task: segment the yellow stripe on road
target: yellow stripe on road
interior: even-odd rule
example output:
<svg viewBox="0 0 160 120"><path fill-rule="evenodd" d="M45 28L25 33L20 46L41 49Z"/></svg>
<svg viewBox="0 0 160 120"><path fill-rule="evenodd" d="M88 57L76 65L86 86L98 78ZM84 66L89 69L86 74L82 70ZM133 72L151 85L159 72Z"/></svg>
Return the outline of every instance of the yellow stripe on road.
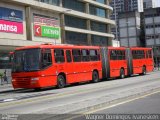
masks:
<svg viewBox="0 0 160 120"><path fill-rule="evenodd" d="M128 100L127 100L123 102L118 103L113 105L105 106L107 107L100 108L87 112L81 113L81 115L78 115L70 118L64 119L66 120L70 120L81 117L88 114L92 114L96 112L111 108L121 105L127 103L140 99L144 98L157 93L160 93L160 91L154 91L156 92L149 93L145 95L138 97Z"/></svg>

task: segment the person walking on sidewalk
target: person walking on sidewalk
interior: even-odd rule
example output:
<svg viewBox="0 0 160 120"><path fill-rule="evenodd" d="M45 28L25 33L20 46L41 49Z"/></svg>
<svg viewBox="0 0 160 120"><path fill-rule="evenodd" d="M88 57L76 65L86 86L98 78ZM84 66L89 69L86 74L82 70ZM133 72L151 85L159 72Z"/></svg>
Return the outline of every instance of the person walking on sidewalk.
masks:
<svg viewBox="0 0 160 120"><path fill-rule="evenodd" d="M8 85L8 79L6 74L7 72L5 69L3 79L5 83L6 81Z"/></svg>
<svg viewBox="0 0 160 120"><path fill-rule="evenodd" d="M4 74L0 73L0 80L2 86L3 84L3 75Z"/></svg>

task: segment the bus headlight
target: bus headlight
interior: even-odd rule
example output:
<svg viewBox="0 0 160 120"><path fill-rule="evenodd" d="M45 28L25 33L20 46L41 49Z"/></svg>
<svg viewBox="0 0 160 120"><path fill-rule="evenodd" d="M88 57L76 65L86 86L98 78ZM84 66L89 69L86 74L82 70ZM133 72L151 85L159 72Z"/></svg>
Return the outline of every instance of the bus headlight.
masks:
<svg viewBox="0 0 160 120"><path fill-rule="evenodd" d="M31 81L36 81L40 79L37 77L35 78L31 78Z"/></svg>
<svg viewBox="0 0 160 120"><path fill-rule="evenodd" d="M13 79L12 78L12 82L15 82L17 80Z"/></svg>

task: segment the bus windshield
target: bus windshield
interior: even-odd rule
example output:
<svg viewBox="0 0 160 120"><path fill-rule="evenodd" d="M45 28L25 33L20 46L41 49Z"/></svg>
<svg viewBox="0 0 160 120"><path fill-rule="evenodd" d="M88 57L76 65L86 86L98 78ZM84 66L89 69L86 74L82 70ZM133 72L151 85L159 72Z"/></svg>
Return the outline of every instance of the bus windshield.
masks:
<svg viewBox="0 0 160 120"><path fill-rule="evenodd" d="M29 49L25 50L19 50L15 51L13 63L13 71L11 72L21 72L26 71L26 72L39 70L40 68L40 49Z"/></svg>

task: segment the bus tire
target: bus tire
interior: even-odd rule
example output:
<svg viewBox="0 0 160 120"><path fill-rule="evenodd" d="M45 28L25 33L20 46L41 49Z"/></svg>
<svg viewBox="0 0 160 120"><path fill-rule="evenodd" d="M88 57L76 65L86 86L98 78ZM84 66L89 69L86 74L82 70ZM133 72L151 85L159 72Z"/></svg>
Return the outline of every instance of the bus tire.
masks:
<svg viewBox="0 0 160 120"><path fill-rule="evenodd" d="M93 71L92 76L92 82L95 83L99 81L99 75L97 71Z"/></svg>
<svg viewBox="0 0 160 120"><path fill-rule="evenodd" d="M35 91L41 91L41 88L34 88Z"/></svg>
<svg viewBox="0 0 160 120"><path fill-rule="evenodd" d="M146 75L146 68L147 67L143 66L142 71L142 75Z"/></svg>
<svg viewBox="0 0 160 120"><path fill-rule="evenodd" d="M125 73L124 69L121 69L120 72L120 79L126 78L125 77Z"/></svg>
<svg viewBox="0 0 160 120"><path fill-rule="evenodd" d="M58 75L57 80L57 88L61 88L65 87L65 79L63 75Z"/></svg>

